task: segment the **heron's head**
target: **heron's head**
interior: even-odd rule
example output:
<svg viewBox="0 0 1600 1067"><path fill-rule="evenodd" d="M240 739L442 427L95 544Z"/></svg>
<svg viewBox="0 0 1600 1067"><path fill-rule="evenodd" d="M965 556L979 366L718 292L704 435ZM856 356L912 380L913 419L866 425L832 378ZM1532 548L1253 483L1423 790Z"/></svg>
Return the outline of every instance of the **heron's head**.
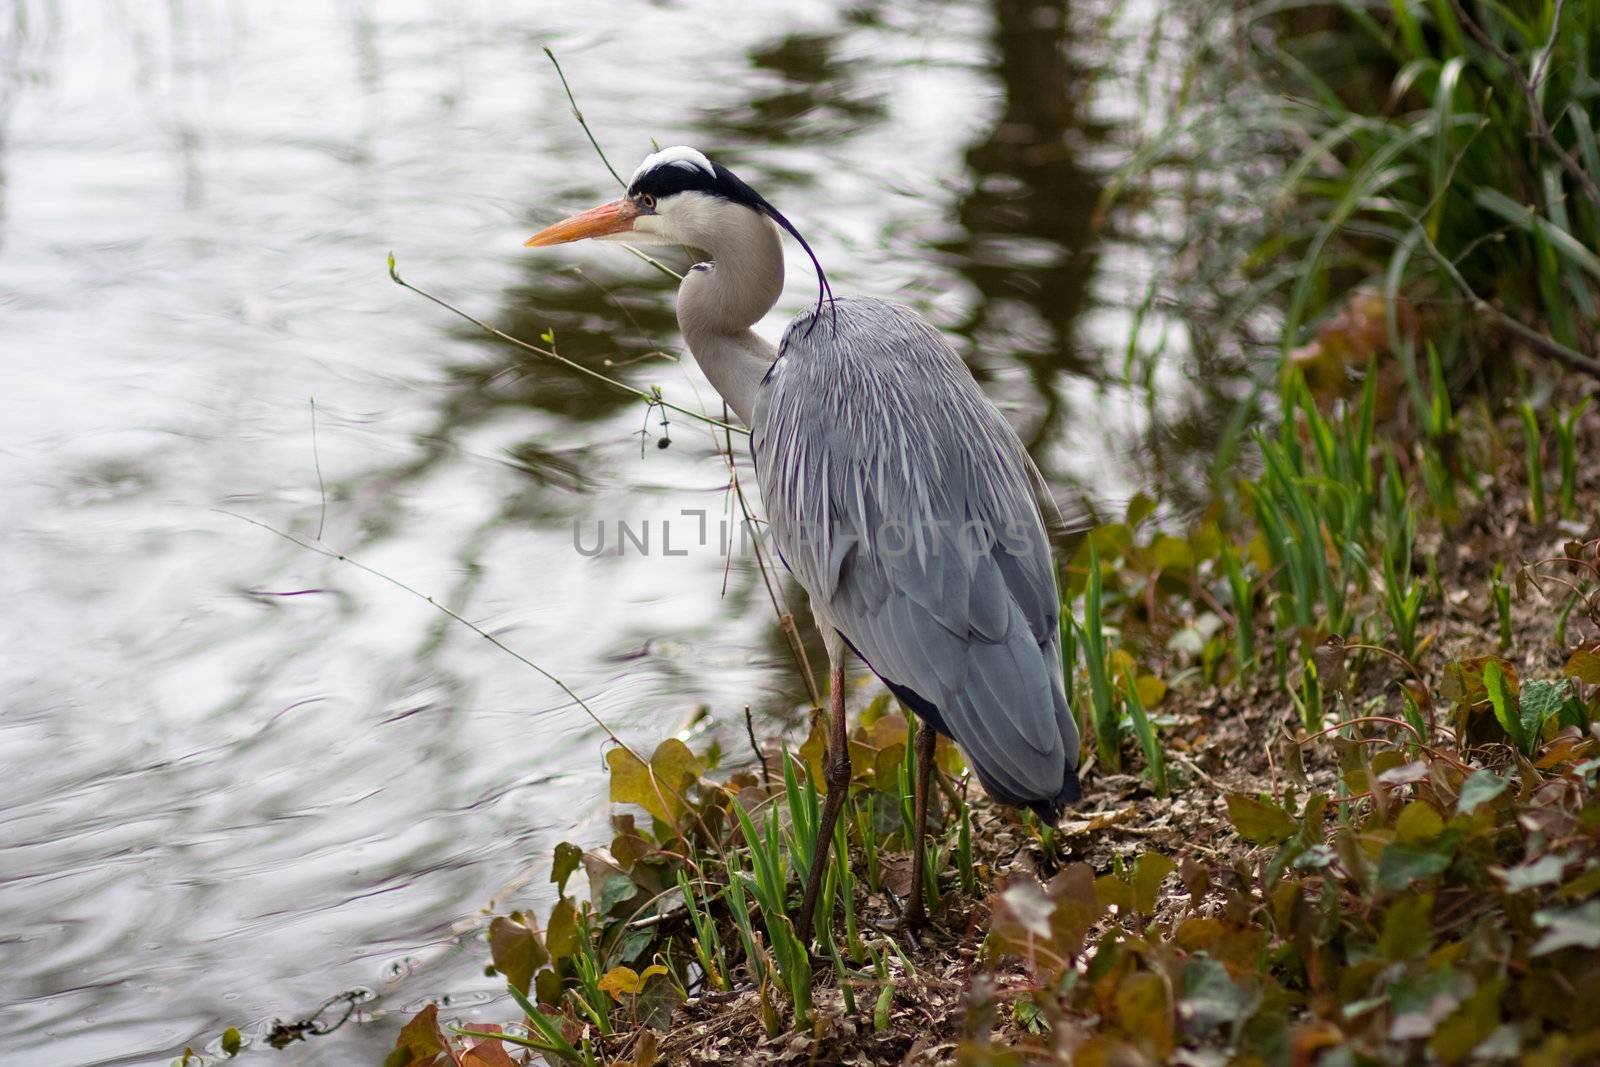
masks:
<svg viewBox="0 0 1600 1067"><path fill-rule="evenodd" d="M552 225L525 241L525 247L541 247L589 239L621 241L639 244L676 244L715 253L732 235L748 232L748 227L739 225L754 217L769 220L794 236L816 266L821 291L829 292L825 276L815 254L794 225L756 191L731 171L691 147L673 146L651 154L635 170L624 196Z"/></svg>
<svg viewBox="0 0 1600 1067"><path fill-rule="evenodd" d="M729 221L742 221L752 215L773 217L777 214L763 198L733 173L693 148L675 145L648 156L634 172L624 196L546 228L524 243L530 248L588 239L625 241L638 244L676 244L710 251L719 234L727 233Z"/></svg>

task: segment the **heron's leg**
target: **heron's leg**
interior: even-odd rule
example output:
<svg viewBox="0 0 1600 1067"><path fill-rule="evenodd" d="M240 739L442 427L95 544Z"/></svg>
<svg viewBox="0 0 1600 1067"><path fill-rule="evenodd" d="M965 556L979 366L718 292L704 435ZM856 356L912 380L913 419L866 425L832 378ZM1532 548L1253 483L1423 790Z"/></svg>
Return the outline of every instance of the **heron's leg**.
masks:
<svg viewBox="0 0 1600 1067"><path fill-rule="evenodd" d="M936 750L937 736L929 722L919 720L915 742L916 755L914 817L916 832L913 854L911 897L904 921L908 928L923 926L927 922L924 888L928 805L935 775L934 759Z"/></svg>
<svg viewBox="0 0 1600 1067"><path fill-rule="evenodd" d="M825 772L827 791L817 829L817 838L809 875L795 929L802 944L809 944L814 911L825 871L829 851L833 844L834 826L849 789L851 770L844 700L844 680L843 659L841 655L832 662L830 677L829 738L827 746Z"/></svg>

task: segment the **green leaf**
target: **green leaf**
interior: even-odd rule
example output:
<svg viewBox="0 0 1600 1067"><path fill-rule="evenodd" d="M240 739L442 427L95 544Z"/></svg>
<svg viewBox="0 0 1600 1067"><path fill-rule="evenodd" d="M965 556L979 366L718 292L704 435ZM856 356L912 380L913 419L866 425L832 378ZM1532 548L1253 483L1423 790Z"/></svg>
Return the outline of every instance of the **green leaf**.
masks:
<svg viewBox="0 0 1600 1067"><path fill-rule="evenodd" d="M562 897L554 906L546 928L545 943L550 957L557 960L573 956L578 948L579 932L576 905L572 898Z"/></svg>
<svg viewBox="0 0 1600 1067"><path fill-rule="evenodd" d="M548 962L549 956L536 931L514 918L498 915L491 922L489 928L489 941L494 968L522 993L527 993L535 971Z"/></svg>
<svg viewBox="0 0 1600 1067"><path fill-rule="evenodd" d="M1254 1012L1259 996L1245 990L1232 980L1225 965L1201 953L1189 961L1182 974L1179 1013L1186 1033L1193 1037L1200 1037L1221 1026L1241 1022Z"/></svg>
<svg viewBox="0 0 1600 1067"><path fill-rule="evenodd" d="M1399 1041L1430 1037L1436 1028L1472 991L1472 982L1468 977L1446 967L1436 970L1429 970L1416 977L1405 977L1396 982L1390 989L1391 1019L1389 1034L1390 1040Z"/></svg>
<svg viewBox="0 0 1600 1067"><path fill-rule="evenodd" d="M1523 752L1527 752L1530 746L1520 718L1517 713L1513 695L1506 681L1505 673L1498 662L1492 660L1484 664L1483 679L1486 693L1493 708L1495 717L1510 740Z"/></svg>
<svg viewBox="0 0 1600 1067"><path fill-rule="evenodd" d="M559 895L564 895L567 881L578 866L582 857L582 849L577 845L563 841L555 847L550 880L557 885Z"/></svg>
<svg viewBox="0 0 1600 1067"><path fill-rule="evenodd" d="M630 876L624 873L617 873L606 876L602 881L595 902L597 912L602 916L610 914L617 906L630 900L637 894L638 888Z"/></svg>
<svg viewBox="0 0 1600 1067"><path fill-rule="evenodd" d="M1266 845L1278 844L1293 836L1300 829L1295 818L1282 808L1248 795L1235 793L1227 796L1228 819L1243 837L1257 844Z"/></svg>
<svg viewBox="0 0 1600 1067"><path fill-rule="evenodd" d="M1386 913L1380 943L1380 950L1386 959L1397 961L1408 959L1426 952L1430 944L1430 919L1435 897L1430 893L1420 893L1396 901Z"/></svg>
<svg viewBox="0 0 1600 1067"><path fill-rule="evenodd" d="M1519 697L1519 716L1525 735L1532 744L1540 738L1547 721L1559 715L1570 691L1570 684L1566 679L1556 680L1538 680L1529 682L1522 687Z"/></svg>
<svg viewBox="0 0 1600 1067"><path fill-rule="evenodd" d="M1417 844L1435 839L1444 829L1443 820L1427 801L1417 800L1407 804L1396 821L1396 830L1397 840L1404 844Z"/></svg>
<svg viewBox="0 0 1600 1067"><path fill-rule="evenodd" d="M1167 982L1162 976L1148 971L1135 971L1126 975L1118 985L1115 995L1116 1014L1122 1030L1129 1035L1138 1035L1163 1061L1172 1048L1174 1027L1172 1008L1168 1000Z"/></svg>
<svg viewBox="0 0 1600 1067"><path fill-rule="evenodd" d="M1450 864L1453 852L1437 847L1427 848L1395 843L1385 847L1380 856L1377 882L1380 889L1391 891L1402 890L1419 880L1431 877L1444 871Z"/></svg>
<svg viewBox="0 0 1600 1067"><path fill-rule="evenodd" d="M1509 781L1487 770L1478 770L1469 775L1463 782L1457 804L1458 813L1464 815L1469 814L1480 805L1493 799L1505 792L1509 785Z"/></svg>
<svg viewBox="0 0 1600 1067"><path fill-rule="evenodd" d="M1145 853L1136 860L1132 872L1133 901L1136 912L1147 916L1152 915L1161 883L1176 870L1176 863L1159 853Z"/></svg>
<svg viewBox="0 0 1600 1067"><path fill-rule="evenodd" d="M1155 511L1157 506L1155 500L1142 491L1134 494L1128 503L1125 514L1125 520L1128 527L1135 529L1148 517Z"/></svg>
<svg viewBox="0 0 1600 1067"><path fill-rule="evenodd" d="M221 1039L221 1046L223 1053L229 1057L236 1056L240 1050L242 1042L242 1036L238 1028L229 1027L224 1032Z"/></svg>

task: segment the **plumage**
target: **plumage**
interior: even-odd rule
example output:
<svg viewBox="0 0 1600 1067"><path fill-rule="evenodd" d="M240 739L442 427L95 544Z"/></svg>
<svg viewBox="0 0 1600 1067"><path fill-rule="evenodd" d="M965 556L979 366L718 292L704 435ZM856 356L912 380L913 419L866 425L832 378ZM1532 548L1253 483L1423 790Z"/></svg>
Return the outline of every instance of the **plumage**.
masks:
<svg viewBox="0 0 1600 1067"><path fill-rule="evenodd" d="M811 596L821 624L833 626L868 665L963 747L986 788L1004 802L1035 807L1050 817L1077 795L1078 732L1062 686L1058 600L1047 534L1032 489L1032 465L1019 439L942 336L904 306L874 299L837 299L837 324L813 330L808 312L787 328L776 361L755 394L751 442L772 534L784 562Z"/></svg>
<svg viewBox="0 0 1600 1067"><path fill-rule="evenodd" d="M1037 473L1020 441L940 334L905 307L875 299L835 300L819 259L794 225L740 178L695 150L679 146L650 155L634 173L625 196L547 227L526 242L530 248L592 238L686 245L711 253L683 276L676 311L685 342L724 402L748 428L767 515L779 555L807 591L830 658L825 801L795 931L807 942L835 825L851 779L844 693L846 645L866 662L925 725L917 729L914 816L918 838L925 834L937 731L955 738L991 795L1055 821L1062 805L1077 798L1078 731L1064 692L1058 630L1059 604L1047 534L1031 485ZM783 231L795 237L817 268L818 305L789 326L778 350L753 330L784 291ZM924 849L915 848L906 925L924 922Z"/></svg>

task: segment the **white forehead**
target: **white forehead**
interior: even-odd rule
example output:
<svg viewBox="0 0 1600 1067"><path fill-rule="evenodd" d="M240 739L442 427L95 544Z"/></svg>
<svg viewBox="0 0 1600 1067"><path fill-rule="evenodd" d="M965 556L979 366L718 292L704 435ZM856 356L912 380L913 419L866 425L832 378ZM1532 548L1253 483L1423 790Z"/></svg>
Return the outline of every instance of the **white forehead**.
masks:
<svg viewBox="0 0 1600 1067"><path fill-rule="evenodd" d="M701 152L693 148L685 146L672 146L649 155L634 172L630 180L630 185L648 171L663 166L671 165L691 170L698 169L713 177L715 172L709 159Z"/></svg>

